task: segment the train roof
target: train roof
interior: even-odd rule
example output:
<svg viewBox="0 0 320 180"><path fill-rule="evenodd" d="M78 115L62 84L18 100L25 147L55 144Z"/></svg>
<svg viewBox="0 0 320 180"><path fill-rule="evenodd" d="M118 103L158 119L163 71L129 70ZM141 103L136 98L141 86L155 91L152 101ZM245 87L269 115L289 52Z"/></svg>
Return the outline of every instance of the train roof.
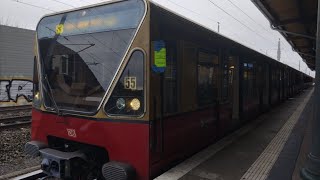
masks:
<svg viewBox="0 0 320 180"><path fill-rule="evenodd" d="M162 13L161 19L166 19L166 20L170 19L173 21L172 23L176 24L178 19L178 22L183 22L182 26L187 25L185 24L193 25L195 29L201 29L204 34L199 33L198 31L199 36L204 36L211 40L218 40L219 43L223 43L224 44L229 46L227 47L233 47L233 49L240 49L242 53L243 52L251 54L252 56L256 56L263 57L263 58L283 64L285 66L289 66L285 64L274 59L245 45L240 42L237 41L212 30L205 26L195 21L175 12L164 6L152 0L150 0L151 4L151 9L156 7L158 12ZM190 28L183 28L186 30L190 30Z"/></svg>

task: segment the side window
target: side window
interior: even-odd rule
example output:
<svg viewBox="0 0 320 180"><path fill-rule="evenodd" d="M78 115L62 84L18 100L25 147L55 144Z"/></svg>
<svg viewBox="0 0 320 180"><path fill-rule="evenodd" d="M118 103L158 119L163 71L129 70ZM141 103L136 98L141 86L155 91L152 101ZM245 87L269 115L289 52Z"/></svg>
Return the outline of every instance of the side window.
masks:
<svg viewBox="0 0 320 180"><path fill-rule="evenodd" d="M133 52L127 65L120 78L107 103L105 107L105 112L109 115L114 115L135 116L139 116L143 115L144 111L144 54L139 50Z"/></svg>
<svg viewBox="0 0 320 180"><path fill-rule="evenodd" d="M198 103L199 107L209 105L214 103L218 94L218 77L219 67L218 56L217 56L213 54L203 52L199 52L198 65Z"/></svg>
<svg viewBox="0 0 320 180"><path fill-rule="evenodd" d="M244 78L244 89L243 93L245 94L245 97L251 97L255 95L254 90L255 92L255 81L254 68L254 64L249 62L250 63L244 63L243 66L244 74L243 80Z"/></svg>
<svg viewBox="0 0 320 180"><path fill-rule="evenodd" d="M237 72L235 68L237 65L237 57L235 56L227 56L227 62L228 66L227 70L228 82L228 93L226 97L224 97L229 103L233 103L235 96L234 98L234 93L237 91L235 85L234 81L236 80L235 77Z"/></svg>
<svg viewBox="0 0 320 180"><path fill-rule="evenodd" d="M229 71L228 66L229 66L227 57L224 57L223 60L223 65L222 69L223 73L222 78L222 89L221 93L222 97L221 97L223 101L226 101L228 97L229 93Z"/></svg>

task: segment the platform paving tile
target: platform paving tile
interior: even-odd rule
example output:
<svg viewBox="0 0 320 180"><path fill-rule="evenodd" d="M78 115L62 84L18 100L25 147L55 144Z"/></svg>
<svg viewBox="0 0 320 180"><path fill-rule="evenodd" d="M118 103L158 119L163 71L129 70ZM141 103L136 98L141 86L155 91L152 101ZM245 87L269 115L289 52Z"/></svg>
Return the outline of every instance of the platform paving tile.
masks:
<svg viewBox="0 0 320 180"><path fill-rule="evenodd" d="M313 116L313 101L309 101L293 130L288 139L284 147L277 160L273 166L271 170L267 179L270 180L301 180L300 175L300 171L305 162L301 158L309 152L306 148L305 142L310 142L311 138L309 132L312 128ZM313 97L310 98L313 99Z"/></svg>
<svg viewBox="0 0 320 180"><path fill-rule="evenodd" d="M311 96L313 91L311 91L310 93L309 91L307 98L303 100L303 101L298 107L288 120L269 144L267 147L249 169L242 177L241 179L244 180L248 180L265 179L268 177L269 173L281 152L290 134L298 120L300 116Z"/></svg>
<svg viewBox="0 0 320 180"><path fill-rule="evenodd" d="M179 179L181 180L233 180L246 179L263 180L267 179L269 172L277 159L296 122L298 117L303 109L302 104L306 104L311 93L311 91L306 91L295 98L289 100L278 106L274 109L258 118L263 119L263 120L255 129L244 135L234 142L220 151L214 154L196 167Z"/></svg>

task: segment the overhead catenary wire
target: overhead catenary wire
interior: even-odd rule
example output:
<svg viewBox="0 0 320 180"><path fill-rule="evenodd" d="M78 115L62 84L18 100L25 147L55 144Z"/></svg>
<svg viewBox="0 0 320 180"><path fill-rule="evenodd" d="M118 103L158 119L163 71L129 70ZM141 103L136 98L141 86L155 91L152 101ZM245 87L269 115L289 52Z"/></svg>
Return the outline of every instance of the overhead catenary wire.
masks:
<svg viewBox="0 0 320 180"><path fill-rule="evenodd" d="M203 16L203 15L197 12L183 6L171 0L166 0L168 1L173 4L174 4L179 7L193 13L198 15L199 16ZM222 23L218 21L209 17L205 16L206 18L214 22L219 23L217 22Z"/></svg>
<svg viewBox="0 0 320 180"><path fill-rule="evenodd" d="M75 6L68 4L58 0L50 0L64 5L74 8L75 8Z"/></svg>
<svg viewBox="0 0 320 180"><path fill-rule="evenodd" d="M166 0L169 2L185 10L193 13L199 16L207 19L213 22L222 24L223 23L219 22L218 21L207 16L199 13L183 6L171 0ZM245 39L244 39L236 34L235 32L230 31L231 33L231 35L233 35L240 39L241 40L245 42L246 42L254 47L255 45L255 43L248 41Z"/></svg>
<svg viewBox="0 0 320 180"><path fill-rule="evenodd" d="M29 6L37 8L48 11L55 12L57 12L50 9L39 6L32 4L28 3L18 0L10 0L12 1L23 4Z"/></svg>
<svg viewBox="0 0 320 180"><path fill-rule="evenodd" d="M272 42L272 40L268 39L260 34L256 31L251 28L247 25L238 19L236 18L225 10L219 6L211 0L206 0L217 8L224 12L226 14L239 23L243 26L251 31L260 37L264 39Z"/></svg>
<svg viewBox="0 0 320 180"><path fill-rule="evenodd" d="M273 40L267 38L263 36L256 31L251 28L245 24L241 21L236 18L226 11L212 1L211 0L207 0L212 4L215 5L217 8L221 10L235 20L248 29L253 32L260 37L266 40L272 42L270 43L274 44ZM211 20L212 21L217 22L219 21L213 20L213 19L206 16L204 16L201 14L185 7L173 1L169 0L166 1L168 1L175 5L180 7L188 11L198 15L199 16L204 17ZM269 30L264 27L259 23L252 18L239 7L229 0L227 0L231 3L239 10L243 13L262 28L270 34L272 35L272 34ZM244 40L240 37L236 34L234 33L231 35L234 35L238 37L238 38ZM253 44L254 46L254 44L250 42L248 43ZM249 41L243 40L245 41L247 42ZM288 57L286 53L287 59Z"/></svg>
<svg viewBox="0 0 320 180"><path fill-rule="evenodd" d="M271 30L266 28L254 19L243 10L238 6L230 0L226 0L229 2L240 11L246 16L259 26L267 32L272 35L274 35L268 30Z"/></svg>
<svg viewBox="0 0 320 180"><path fill-rule="evenodd" d="M269 31L270 30L266 28L254 19L243 10L233 2L230 0L226 0L229 2L240 11L251 20L259 26L264 30L270 34L270 35L274 35ZM285 49L280 49L283 50L287 58L288 60L289 58L289 56L287 54L287 50ZM294 64L296 64L295 62Z"/></svg>

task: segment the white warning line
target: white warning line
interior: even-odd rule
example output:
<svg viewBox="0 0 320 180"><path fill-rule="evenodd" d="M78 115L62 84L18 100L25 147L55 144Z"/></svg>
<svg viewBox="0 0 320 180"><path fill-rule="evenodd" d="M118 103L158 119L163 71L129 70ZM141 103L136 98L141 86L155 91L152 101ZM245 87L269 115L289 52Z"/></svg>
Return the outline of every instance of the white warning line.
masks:
<svg viewBox="0 0 320 180"><path fill-rule="evenodd" d="M281 129L258 158L251 166L247 171L242 177L241 180L266 180L272 168L283 148L300 116L303 111L313 92L313 90L311 90L308 95L301 104L291 116Z"/></svg>
<svg viewBox="0 0 320 180"><path fill-rule="evenodd" d="M205 149L188 159L176 166L154 179L155 180L176 180L182 177L202 163L224 148L229 145L242 136L246 134L257 126L258 124L266 119L267 114L263 114L255 121L249 124L238 130L214 144Z"/></svg>

